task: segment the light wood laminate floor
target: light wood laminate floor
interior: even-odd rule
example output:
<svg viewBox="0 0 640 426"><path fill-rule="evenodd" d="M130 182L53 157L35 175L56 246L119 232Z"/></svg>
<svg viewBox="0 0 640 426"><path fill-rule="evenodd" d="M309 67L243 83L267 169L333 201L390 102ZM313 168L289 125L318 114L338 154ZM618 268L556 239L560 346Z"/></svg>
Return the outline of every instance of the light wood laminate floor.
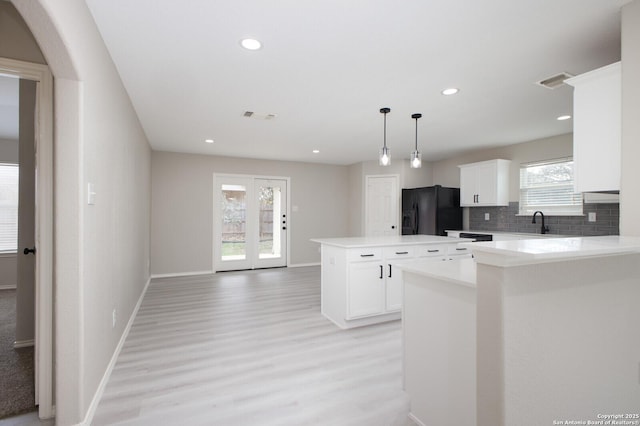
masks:
<svg viewBox="0 0 640 426"><path fill-rule="evenodd" d="M413 424L407 418L409 407L408 398L402 390L401 347L401 323L397 321L349 330L340 330L320 314L320 267L306 267L220 273L210 276L153 280L148 290L95 414L93 425L261 425L289 425L384 426Z"/></svg>

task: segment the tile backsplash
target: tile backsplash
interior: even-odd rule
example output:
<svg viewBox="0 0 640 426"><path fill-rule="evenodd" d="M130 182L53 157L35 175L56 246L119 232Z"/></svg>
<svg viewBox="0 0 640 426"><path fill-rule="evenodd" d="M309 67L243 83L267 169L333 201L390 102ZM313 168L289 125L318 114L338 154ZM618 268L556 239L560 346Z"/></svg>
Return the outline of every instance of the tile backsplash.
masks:
<svg viewBox="0 0 640 426"><path fill-rule="evenodd" d="M585 203L583 208L584 216L545 216L545 225L549 227L549 234L585 236L619 235L619 203L595 203L591 204ZM507 207L475 207L469 208L469 229L480 231L525 232L539 233L541 224L540 217L536 219L537 224L532 224L532 216L518 216L519 202L511 202ZM588 222L589 213L595 213L596 222ZM489 220L485 220L485 213L489 213Z"/></svg>

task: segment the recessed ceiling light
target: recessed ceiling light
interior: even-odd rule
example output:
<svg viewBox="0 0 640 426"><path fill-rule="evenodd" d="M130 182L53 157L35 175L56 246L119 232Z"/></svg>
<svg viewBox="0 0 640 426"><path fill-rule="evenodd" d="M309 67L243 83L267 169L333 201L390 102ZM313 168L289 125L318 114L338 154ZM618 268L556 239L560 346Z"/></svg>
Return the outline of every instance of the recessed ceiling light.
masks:
<svg viewBox="0 0 640 426"><path fill-rule="evenodd" d="M213 144L214 142L214 140L212 139L206 139L205 142L209 144Z"/></svg>
<svg viewBox="0 0 640 426"><path fill-rule="evenodd" d="M315 149L312 151L314 154L318 154L320 151L317 149Z"/></svg>
<svg viewBox="0 0 640 426"><path fill-rule="evenodd" d="M569 115L560 115L562 116L558 116L557 119L558 121L562 121L570 119L572 117Z"/></svg>
<svg viewBox="0 0 640 426"><path fill-rule="evenodd" d="M248 50L259 50L262 46L261 42L255 39L249 38L245 38L247 39L242 39L240 43L242 47L243 47Z"/></svg>
<svg viewBox="0 0 640 426"><path fill-rule="evenodd" d="M441 94L442 93L444 95L453 95L459 92L459 89L455 88L449 88L442 90Z"/></svg>

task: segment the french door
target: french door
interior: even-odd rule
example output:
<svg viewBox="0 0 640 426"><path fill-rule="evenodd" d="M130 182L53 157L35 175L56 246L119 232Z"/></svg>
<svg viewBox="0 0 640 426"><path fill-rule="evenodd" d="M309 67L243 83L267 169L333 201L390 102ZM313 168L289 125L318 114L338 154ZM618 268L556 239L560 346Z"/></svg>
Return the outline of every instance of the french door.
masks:
<svg viewBox="0 0 640 426"><path fill-rule="evenodd" d="M214 266L216 271L252 269L259 268L287 266L287 179L244 176L214 175Z"/></svg>

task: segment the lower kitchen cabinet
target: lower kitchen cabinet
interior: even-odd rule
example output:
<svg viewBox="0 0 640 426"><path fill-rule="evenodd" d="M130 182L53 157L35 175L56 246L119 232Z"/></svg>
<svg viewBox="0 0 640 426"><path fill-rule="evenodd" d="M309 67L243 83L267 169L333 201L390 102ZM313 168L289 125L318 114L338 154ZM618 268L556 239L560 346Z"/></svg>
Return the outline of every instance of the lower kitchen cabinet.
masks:
<svg viewBox="0 0 640 426"><path fill-rule="evenodd" d="M383 269L383 265L378 261L369 261L365 262L352 262L348 267L348 310L347 319L351 319L373 315L378 315L384 313L385 307L385 282Z"/></svg>
<svg viewBox="0 0 640 426"><path fill-rule="evenodd" d="M402 274L397 265L419 259L426 261L442 261L450 259L461 253L456 251L457 243L451 243L445 239L434 244L375 247L339 247L323 244L321 249L322 259L321 307L323 315L344 329L393 320L400 319L403 302L402 298L403 286Z"/></svg>

